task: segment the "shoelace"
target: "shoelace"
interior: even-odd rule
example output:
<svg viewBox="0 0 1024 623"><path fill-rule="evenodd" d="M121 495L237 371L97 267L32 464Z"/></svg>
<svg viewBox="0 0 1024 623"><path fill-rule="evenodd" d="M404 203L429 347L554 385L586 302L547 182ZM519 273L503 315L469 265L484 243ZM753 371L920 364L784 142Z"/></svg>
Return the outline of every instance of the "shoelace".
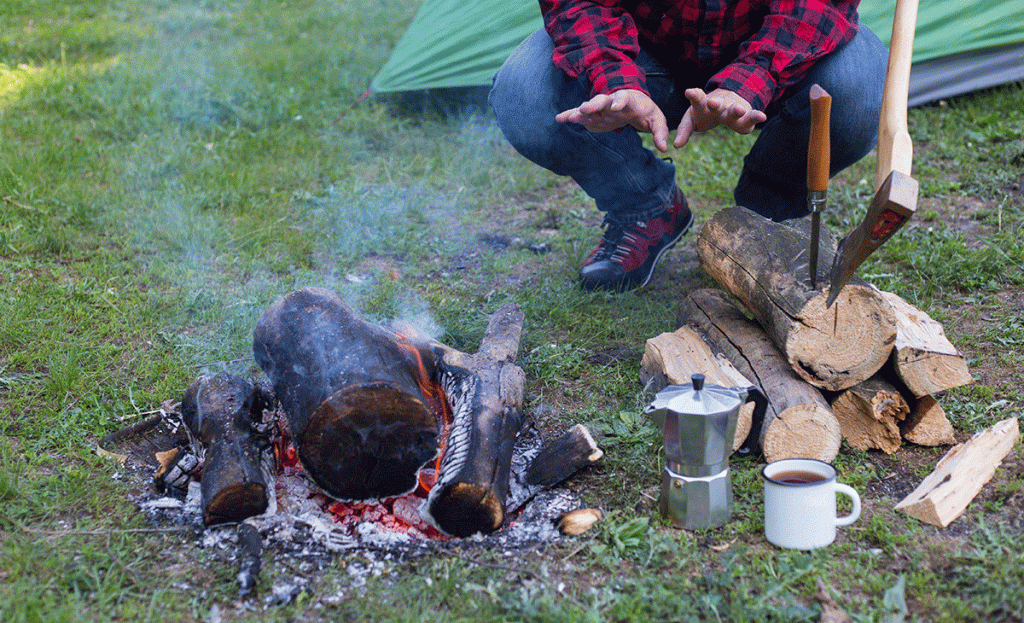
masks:
<svg viewBox="0 0 1024 623"><path fill-rule="evenodd" d="M623 225L606 218L603 224L606 228L601 244L594 259L601 260L621 261L630 251L636 250L636 236ZM635 222L636 227L646 228L645 223Z"/></svg>

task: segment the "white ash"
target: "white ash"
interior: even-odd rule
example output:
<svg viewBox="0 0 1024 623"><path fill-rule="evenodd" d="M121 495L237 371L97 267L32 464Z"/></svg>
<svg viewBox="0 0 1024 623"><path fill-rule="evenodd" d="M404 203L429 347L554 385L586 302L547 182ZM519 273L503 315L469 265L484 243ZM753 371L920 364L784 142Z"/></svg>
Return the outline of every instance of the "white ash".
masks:
<svg viewBox="0 0 1024 623"><path fill-rule="evenodd" d="M410 558L459 550L467 546L479 547L512 557L519 555L525 548L566 538L557 529L557 521L566 513L584 506L578 496L562 486L543 490L525 484L526 470L543 445L540 435L528 428L518 439L514 450L507 504L506 525L490 535L477 535L461 539L432 539L411 525L406 532L392 530L378 521L362 521L354 525L338 523L334 515L323 510L315 494L319 492L301 469L285 467L267 481L274 482L274 493L266 513L244 520L259 532L265 549L288 561L287 568L294 571L294 580L275 585L269 595L264 595L264 607L289 603L309 588L302 576L342 563L352 584L362 587L370 578L386 573L389 566ZM237 524L207 527L203 526L201 486L193 480L175 497L159 494L152 485L150 466L138 465L140 478L145 481L147 490L135 499L139 508L152 523L190 526L196 530L198 547L222 551L229 562L240 565ZM344 599L344 591L338 591L335 599Z"/></svg>

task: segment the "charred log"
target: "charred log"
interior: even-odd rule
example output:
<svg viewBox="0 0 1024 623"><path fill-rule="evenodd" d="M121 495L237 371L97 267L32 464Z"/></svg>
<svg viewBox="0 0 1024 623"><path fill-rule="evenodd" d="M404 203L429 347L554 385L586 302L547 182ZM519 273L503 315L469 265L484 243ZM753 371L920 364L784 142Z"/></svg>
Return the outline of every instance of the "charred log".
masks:
<svg viewBox="0 0 1024 623"><path fill-rule="evenodd" d="M431 490L424 511L424 518L441 531L454 536L468 536L478 532L489 533L499 528L504 522L514 444L522 426L522 406L526 375L514 362L518 352L524 317L518 306L510 304L501 308L491 317L477 354L469 355L438 345L434 349L446 395L451 408L451 416L443 446L436 485Z"/></svg>
<svg viewBox="0 0 1024 623"><path fill-rule="evenodd" d="M438 453L438 419L423 393L435 372L430 355L390 329L365 322L333 292L318 288L306 288L287 295L268 308L255 328L253 348L256 360L270 379L287 417L300 460L313 481L331 496L344 500L369 499L405 494L415 488L418 469Z"/></svg>
<svg viewBox="0 0 1024 623"><path fill-rule="evenodd" d="M208 525L237 521L263 513L268 506L269 494L270 443L267 434L261 431L263 412L273 408L273 398L263 389L240 377L222 373L212 377L200 377L185 391L181 407L182 418L195 439L202 444L205 456L202 472L201 489L204 522Z"/></svg>

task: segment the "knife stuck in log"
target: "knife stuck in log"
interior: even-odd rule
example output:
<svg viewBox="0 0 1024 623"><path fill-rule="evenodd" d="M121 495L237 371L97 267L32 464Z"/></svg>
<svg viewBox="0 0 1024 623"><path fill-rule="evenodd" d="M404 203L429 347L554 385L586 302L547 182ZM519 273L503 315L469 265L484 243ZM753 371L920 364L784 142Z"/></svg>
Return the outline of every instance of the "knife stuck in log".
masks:
<svg viewBox="0 0 1024 623"><path fill-rule="evenodd" d="M811 125L809 142L807 178L808 192L808 205L812 216L809 263L809 270L812 290L817 290L817 277L820 236L820 219L826 203L830 172L831 155L830 150L830 123L831 97L819 84L814 84L810 89Z"/></svg>

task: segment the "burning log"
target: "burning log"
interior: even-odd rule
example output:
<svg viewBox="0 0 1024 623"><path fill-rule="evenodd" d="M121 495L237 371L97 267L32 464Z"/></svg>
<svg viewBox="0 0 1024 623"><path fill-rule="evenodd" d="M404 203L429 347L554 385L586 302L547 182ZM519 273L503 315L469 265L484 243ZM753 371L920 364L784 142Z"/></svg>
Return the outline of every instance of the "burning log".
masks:
<svg viewBox="0 0 1024 623"><path fill-rule="evenodd" d="M785 458L814 458L829 462L837 456L841 441L840 426L833 412L818 389L800 379L762 329L743 315L722 291L705 289L692 292L683 303L678 319L680 324L688 323L695 327L714 352L720 353L742 374L768 398L769 404L759 430L755 427L751 433L757 440L768 462Z"/></svg>
<svg viewBox="0 0 1024 623"><path fill-rule="evenodd" d="M525 373L513 363L518 351L524 317L516 305L506 305L492 315L478 352L472 356L426 338L409 334L408 328L373 325L362 320L332 292L314 287L292 292L271 306L258 323L253 337L256 361L270 378L286 414L301 463L317 485L334 498L349 500L380 498L406 494L419 484L430 491L421 515L432 525L448 535L461 536L494 531L504 523L510 480L513 447L521 429ZM562 457L566 468L575 471L580 466ZM595 445L584 453L593 460Z"/></svg>
<svg viewBox="0 0 1024 623"><path fill-rule="evenodd" d="M506 500L509 490L513 446L522 426L522 407L526 375L514 362L518 352L524 317L518 306L509 304L499 309L490 319L477 354L470 355L437 344L433 349L441 372L440 376L451 410L451 419L446 421L437 471L437 480L427 499L424 517L439 530L454 536L467 536L479 532L487 533L498 529L504 521Z"/></svg>
<svg viewBox="0 0 1024 623"><path fill-rule="evenodd" d="M826 390L840 391L868 379L883 366L890 355L896 336L896 320L891 306L876 289L854 277L842 290L832 308L826 309L827 291L811 290L808 272L809 235L800 229L770 221L742 207L731 207L720 211L702 227L696 242L696 250L705 270L743 303L764 329L796 373L809 383ZM834 250L822 245L818 268L832 265Z"/></svg>
<svg viewBox="0 0 1024 623"><path fill-rule="evenodd" d="M269 502L272 462L269 436L262 431L263 411L273 409L274 400L265 390L237 376L222 373L212 377L200 377L186 390L181 405L182 418L194 438L201 443L204 450L201 485L203 517L207 525L238 521L263 513Z"/></svg>
<svg viewBox="0 0 1024 623"><path fill-rule="evenodd" d="M290 293L268 308L255 327L253 348L256 361L271 380L277 398L285 411L300 461L313 481L328 494L340 500L372 499L405 494L416 487L418 469L437 454L438 420L430 404L441 403L438 388L433 382L433 359L412 343L387 328L365 322L333 292L318 288L307 288Z"/></svg>

